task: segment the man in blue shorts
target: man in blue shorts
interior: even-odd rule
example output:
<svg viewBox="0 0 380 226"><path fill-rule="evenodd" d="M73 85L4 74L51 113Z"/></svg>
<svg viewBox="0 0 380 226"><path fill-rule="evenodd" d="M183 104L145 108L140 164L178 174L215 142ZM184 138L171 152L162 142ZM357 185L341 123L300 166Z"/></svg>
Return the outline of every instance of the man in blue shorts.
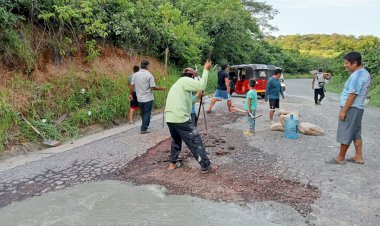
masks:
<svg viewBox="0 0 380 226"><path fill-rule="evenodd" d="M230 88L229 75L227 71L228 66L225 64L221 66L221 70L218 73L218 81L217 86L214 97L211 102L208 108L207 113L211 113L212 108L216 102L225 99L227 100L228 111L231 112L231 101Z"/></svg>
<svg viewBox="0 0 380 226"><path fill-rule="evenodd" d="M355 156L346 160L349 162L360 164L365 164L362 155L362 144L361 131L362 119L365 107L365 102L369 89L371 80L371 76L368 71L361 66L362 58L360 53L356 52L350 52L344 56L344 66L347 71L352 73L346 82L341 95L341 101L340 105L341 109L339 115L339 119L337 133L337 140L340 144L340 151L337 157L331 159L326 163L333 164L345 164L346 162L345 155L352 141L354 142L355 150Z"/></svg>
<svg viewBox="0 0 380 226"><path fill-rule="evenodd" d="M265 100L267 103L269 98L269 105L270 107L269 116L270 121L271 125L274 121L273 120L275 109L278 109L280 105L279 104L280 102L279 97L280 93L283 99L285 98L283 93L279 79L281 75L282 71L281 69L276 69L273 75L268 81L265 94Z"/></svg>

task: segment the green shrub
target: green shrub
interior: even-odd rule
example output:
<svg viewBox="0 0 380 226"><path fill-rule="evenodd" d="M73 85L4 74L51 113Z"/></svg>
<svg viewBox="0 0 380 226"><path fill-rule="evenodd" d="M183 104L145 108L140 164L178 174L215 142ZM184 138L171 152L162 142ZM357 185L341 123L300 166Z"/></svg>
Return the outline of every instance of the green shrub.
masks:
<svg viewBox="0 0 380 226"><path fill-rule="evenodd" d="M17 116L16 112L4 101L6 100L5 93L0 90L0 120L0 154L3 152L4 148L4 144L9 140L10 136L9 131L10 129L14 124L16 120Z"/></svg>

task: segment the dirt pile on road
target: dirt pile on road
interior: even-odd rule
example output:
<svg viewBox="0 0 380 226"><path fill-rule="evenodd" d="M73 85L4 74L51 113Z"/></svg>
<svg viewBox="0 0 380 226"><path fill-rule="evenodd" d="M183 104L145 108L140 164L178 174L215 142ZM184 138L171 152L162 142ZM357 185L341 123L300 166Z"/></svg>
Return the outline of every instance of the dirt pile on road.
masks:
<svg viewBox="0 0 380 226"><path fill-rule="evenodd" d="M276 156L269 155L264 153L257 148L251 147L247 144L247 139L241 135L241 131L236 131L220 127L217 118L213 119L209 117L208 122L212 130L202 136L212 162L218 165L217 171L206 175L200 173L199 166L193 157L190 151L185 148L180 155L180 160L183 166L173 171L167 170L171 140L169 139L162 142L131 162L123 169L116 174L116 179L131 181L137 184L159 184L165 186L171 194L175 194L182 195L187 194L217 201L236 202L273 201L284 203L292 206L299 212L304 215L310 212L310 206L316 199L320 197L320 192L314 187L307 184L303 184L294 180L285 178L286 175L280 175L276 170L275 165L277 161ZM232 121L236 120L236 115L227 115L227 121Z"/></svg>

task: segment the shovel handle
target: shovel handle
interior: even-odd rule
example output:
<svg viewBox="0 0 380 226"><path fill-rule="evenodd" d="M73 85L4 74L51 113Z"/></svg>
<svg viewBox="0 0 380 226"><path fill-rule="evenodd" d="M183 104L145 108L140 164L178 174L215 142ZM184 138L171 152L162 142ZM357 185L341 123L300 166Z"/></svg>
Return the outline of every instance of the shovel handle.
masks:
<svg viewBox="0 0 380 226"><path fill-rule="evenodd" d="M248 112L247 111L234 107L233 106L233 110L236 110L240 112L246 113ZM250 117L254 119L262 116L263 115L259 115L255 116L251 113L247 113L250 115Z"/></svg>
<svg viewBox="0 0 380 226"><path fill-rule="evenodd" d="M31 124L20 112L19 115L36 133L41 136L45 139L45 138L40 131Z"/></svg>

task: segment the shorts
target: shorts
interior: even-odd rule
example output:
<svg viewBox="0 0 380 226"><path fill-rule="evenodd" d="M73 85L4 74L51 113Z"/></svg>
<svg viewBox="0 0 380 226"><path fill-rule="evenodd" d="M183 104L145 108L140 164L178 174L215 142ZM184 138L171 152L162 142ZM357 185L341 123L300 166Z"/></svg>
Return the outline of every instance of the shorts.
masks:
<svg viewBox="0 0 380 226"><path fill-rule="evenodd" d="M130 102L130 109L137 110L139 109L139 105L138 104L136 92L133 92L132 97L133 95L133 98Z"/></svg>
<svg viewBox="0 0 380 226"><path fill-rule="evenodd" d="M216 98L220 100L224 99L229 100L230 100L231 96L228 92L227 94L227 90L222 90L216 89L216 91L214 97L215 98Z"/></svg>
<svg viewBox="0 0 380 226"><path fill-rule="evenodd" d="M269 105L270 109L274 109L273 110L277 108L277 109L279 108L279 104L280 100L278 99L269 99Z"/></svg>
<svg viewBox="0 0 380 226"><path fill-rule="evenodd" d="M338 124L337 135L337 142L342 143L340 144L350 145L352 141L357 140L361 140L361 127L364 110L354 107L350 107L346 114L345 120L339 120Z"/></svg>

